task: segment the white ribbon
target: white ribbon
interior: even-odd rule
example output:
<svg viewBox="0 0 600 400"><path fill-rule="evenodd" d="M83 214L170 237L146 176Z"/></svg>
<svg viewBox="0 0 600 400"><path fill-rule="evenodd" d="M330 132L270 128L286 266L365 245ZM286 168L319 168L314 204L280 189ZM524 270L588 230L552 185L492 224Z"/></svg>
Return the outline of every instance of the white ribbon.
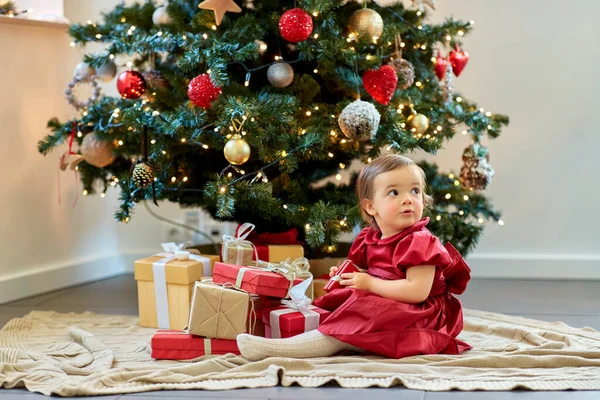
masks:
<svg viewBox="0 0 600 400"><path fill-rule="evenodd" d="M211 339L207 338L204 338L204 354L206 355L210 355L212 354Z"/></svg>
<svg viewBox="0 0 600 400"><path fill-rule="evenodd" d="M237 236L228 235L226 234L222 236L223 242L221 258L225 263L227 260L227 251L229 246L235 245L237 250L236 255L236 260L235 265L242 265L243 257L243 244L248 243L254 251L255 258L258 262L259 258L256 248L253 243L245 240L254 229L255 225L248 223L244 223L238 228Z"/></svg>
<svg viewBox="0 0 600 400"><path fill-rule="evenodd" d="M281 338L280 317L285 314L297 312L301 312L304 316L305 321L304 332L307 332L318 328L320 321L320 314L314 311L316 307L311 305L312 300L304 294L314 278L310 275L307 279L296 285L289 291L290 300L282 300L282 304L289 308L281 309L277 309L270 312L270 316L271 334L272 338Z"/></svg>
<svg viewBox="0 0 600 400"><path fill-rule="evenodd" d="M175 260L186 260L190 259L203 263L203 276L212 276L211 266L211 262L209 258L201 256L198 251L194 249L186 250L186 247L190 244L189 242L178 244L171 242L161 244L164 251L156 255L164 258L153 263L153 272L158 328L165 329L170 329L169 307L168 302L166 275L165 267L168 262Z"/></svg>

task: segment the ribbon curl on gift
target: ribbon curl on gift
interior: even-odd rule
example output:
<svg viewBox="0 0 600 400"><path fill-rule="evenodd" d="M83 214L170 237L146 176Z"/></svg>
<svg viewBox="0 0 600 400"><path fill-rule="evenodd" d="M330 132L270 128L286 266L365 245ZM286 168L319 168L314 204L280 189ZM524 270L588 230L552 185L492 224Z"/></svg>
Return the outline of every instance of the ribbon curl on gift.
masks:
<svg viewBox="0 0 600 400"><path fill-rule="evenodd" d="M221 258L225 263L228 258L228 249L235 245L236 251L236 256L235 265L243 265L243 250L249 246L251 247L254 253L254 259L259 261L257 250L254 244L250 241L246 240L256 226L250 223L244 223L238 228L235 236L228 235L226 234L222 236L223 241Z"/></svg>
<svg viewBox="0 0 600 400"><path fill-rule="evenodd" d="M314 311L316 307L311 305L312 300L304 294L312 282L312 274L305 280L299 284L294 286L289 292L290 300L282 300L282 304L289 308L281 309L277 309L270 312L270 321L272 338L281 338L281 330L279 322L281 315L300 311L305 316L305 322L304 333L318 328L320 320L320 314Z"/></svg>
<svg viewBox="0 0 600 400"><path fill-rule="evenodd" d="M187 249L189 242L178 244L171 242L167 243L162 243L163 252L156 254L156 255L164 258L153 263L154 288L155 292L157 317L158 327L162 329L170 329L169 309L167 291L166 272L165 268L167 263L176 259L182 261L190 259L199 262L203 264L203 276L212 276L211 261L209 258L201 256L197 249Z"/></svg>
<svg viewBox="0 0 600 400"><path fill-rule="evenodd" d="M310 271L310 267L309 260L305 257L299 257L292 261L290 258L278 263L272 263L259 260L257 264L258 268L263 268L269 271L280 273L285 276L291 282L290 289L291 292L293 282L296 278L307 279L310 277L311 281L307 286L310 285L311 291L311 298L314 298L314 287L312 284L312 275Z"/></svg>

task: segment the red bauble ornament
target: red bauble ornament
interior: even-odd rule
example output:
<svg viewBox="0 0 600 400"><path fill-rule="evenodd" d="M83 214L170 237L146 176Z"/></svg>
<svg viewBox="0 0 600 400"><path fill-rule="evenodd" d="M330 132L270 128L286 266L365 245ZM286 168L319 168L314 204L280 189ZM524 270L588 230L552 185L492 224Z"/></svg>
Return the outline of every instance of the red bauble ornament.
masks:
<svg viewBox="0 0 600 400"><path fill-rule="evenodd" d="M443 80L445 76L448 64L448 60L447 59L442 57L439 51L436 59L435 64L434 70L436 75L439 80Z"/></svg>
<svg viewBox="0 0 600 400"><path fill-rule="evenodd" d="M214 85L211 80L209 75L205 73L197 76L190 81L188 88L188 96L195 105L204 108L210 108L211 102L217 100L221 93L221 88Z"/></svg>
<svg viewBox="0 0 600 400"><path fill-rule="evenodd" d="M305 11L299 8L295 8L285 12L281 17L279 21L279 28L283 38L288 41L294 43L300 42L306 40L311 35L313 28L313 22L311 16Z"/></svg>
<svg viewBox="0 0 600 400"><path fill-rule="evenodd" d="M132 99L136 99L140 97L145 91L146 84L142 74L136 71L131 70L125 71L120 74L117 80L117 88L119 92L123 98Z"/></svg>
<svg viewBox="0 0 600 400"><path fill-rule="evenodd" d="M378 102L383 105L389 104L397 85L398 79L396 71L389 65L383 65L377 70L367 70L364 74L362 80L363 80L363 84L367 92Z"/></svg>
<svg viewBox="0 0 600 400"><path fill-rule="evenodd" d="M469 53L461 50L457 44L455 50L450 53L449 57L449 61L451 62L454 74L458 77L462 71L465 67L469 59Z"/></svg>

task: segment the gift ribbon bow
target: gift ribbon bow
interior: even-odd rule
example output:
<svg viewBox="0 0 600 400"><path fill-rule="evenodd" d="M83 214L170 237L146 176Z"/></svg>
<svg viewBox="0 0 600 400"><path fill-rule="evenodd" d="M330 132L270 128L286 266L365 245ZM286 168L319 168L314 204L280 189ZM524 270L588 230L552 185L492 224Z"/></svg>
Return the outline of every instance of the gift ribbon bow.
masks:
<svg viewBox="0 0 600 400"><path fill-rule="evenodd" d="M282 309L278 309L271 311L270 315L271 333L273 338L281 338L280 318L282 315L299 311L304 315L305 321L304 331L307 332L315 329L319 326L320 318L320 314L313 310L315 307L311 305L312 300L304 294L311 284L313 279L311 274L306 280L292 287L289 292L290 300L283 300L280 302L288 308Z"/></svg>
<svg viewBox="0 0 600 400"><path fill-rule="evenodd" d="M206 257L201 256L197 249L186 249L190 242L178 244L172 242L162 243L163 252L155 255L163 258L153 263L154 289L155 289L156 307L158 327L164 329L170 329L170 317L167 292L166 267L167 263L176 259L181 260L186 260L191 259L203 263L203 276L212 276L211 265L211 261Z"/></svg>
<svg viewBox="0 0 600 400"><path fill-rule="evenodd" d="M310 272L310 265L308 259L304 257L299 257L292 261L290 258L278 263L271 263L260 260L257 262L257 266L268 271L280 274L290 281L289 294L291 292L295 278L310 278L310 282L306 285L305 290L308 288L312 281L312 275Z"/></svg>

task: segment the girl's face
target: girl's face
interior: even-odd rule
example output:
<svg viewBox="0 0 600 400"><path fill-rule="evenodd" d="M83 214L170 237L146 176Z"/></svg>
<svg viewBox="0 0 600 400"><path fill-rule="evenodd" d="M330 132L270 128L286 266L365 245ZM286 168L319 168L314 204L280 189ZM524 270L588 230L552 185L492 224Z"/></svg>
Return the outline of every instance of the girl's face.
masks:
<svg viewBox="0 0 600 400"><path fill-rule="evenodd" d="M372 199L364 199L362 205L369 215L373 216L382 233L381 239L389 237L411 226L422 218L423 210L423 185L420 171L414 166L407 166L380 174L374 179Z"/></svg>

